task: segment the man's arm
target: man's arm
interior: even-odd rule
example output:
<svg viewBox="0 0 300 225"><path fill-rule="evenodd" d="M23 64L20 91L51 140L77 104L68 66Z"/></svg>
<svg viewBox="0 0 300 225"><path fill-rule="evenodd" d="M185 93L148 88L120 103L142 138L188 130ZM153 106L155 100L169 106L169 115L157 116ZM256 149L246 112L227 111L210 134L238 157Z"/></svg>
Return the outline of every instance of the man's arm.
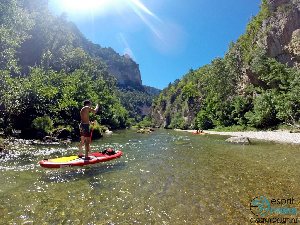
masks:
<svg viewBox="0 0 300 225"><path fill-rule="evenodd" d="M98 111L99 107L98 103L95 108L95 109L90 108L90 112L94 113L95 115Z"/></svg>

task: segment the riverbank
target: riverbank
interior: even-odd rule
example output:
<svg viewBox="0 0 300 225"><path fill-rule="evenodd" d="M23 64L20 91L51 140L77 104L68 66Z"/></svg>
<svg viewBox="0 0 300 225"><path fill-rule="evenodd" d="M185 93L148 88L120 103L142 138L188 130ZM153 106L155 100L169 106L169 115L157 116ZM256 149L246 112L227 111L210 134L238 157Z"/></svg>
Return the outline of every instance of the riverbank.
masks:
<svg viewBox="0 0 300 225"><path fill-rule="evenodd" d="M285 143L300 144L300 133L291 133L288 131L255 131L235 132L225 132L209 131L205 130L204 133L211 134L221 135L237 137L246 137L252 139L263 140L268 141L272 141L281 143ZM183 130L175 129L176 131L195 132L197 131L195 130Z"/></svg>

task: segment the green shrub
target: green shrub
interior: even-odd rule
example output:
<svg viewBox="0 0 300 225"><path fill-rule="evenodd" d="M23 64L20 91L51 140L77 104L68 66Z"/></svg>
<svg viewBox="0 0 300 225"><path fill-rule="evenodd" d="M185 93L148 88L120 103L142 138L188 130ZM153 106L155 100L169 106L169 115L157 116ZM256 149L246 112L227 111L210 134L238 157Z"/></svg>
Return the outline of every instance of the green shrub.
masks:
<svg viewBox="0 0 300 225"><path fill-rule="evenodd" d="M146 117L140 122L136 124L137 128L142 128L151 127L152 126L152 122L151 118L147 116L148 117Z"/></svg>
<svg viewBox="0 0 300 225"><path fill-rule="evenodd" d="M252 103L250 98L241 96L236 96L233 100L232 105L233 103L232 117L234 120L236 124L243 126L247 125L248 121L245 117L245 113L249 111L249 108L250 110L252 106L251 102Z"/></svg>
<svg viewBox="0 0 300 225"><path fill-rule="evenodd" d="M248 124L251 126L258 128L262 128L271 127L277 125L279 121L276 117L275 100L275 93L271 91L268 91L263 93L254 99L254 106L253 111L250 111L245 114L245 118L249 120Z"/></svg>
<svg viewBox="0 0 300 225"><path fill-rule="evenodd" d="M201 110L197 115L196 122L196 129L198 129L205 130L210 129L214 127L213 122L209 115L205 110Z"/></svg>
<svg viewBox="0 0 300 225"><path fill-rule="evenodd" d="M48 134L50 134L52 132L53 128L53 122L49 116L45 116L43 117L38 117L34 119L32 123L32 127L40 131L42 131Z"/></svg>
<svg viewBox="0 0 300 225"><path fill-rule="evenodd" d="M136 119L134 118L127 118L126 123L126 127L130 127L138 125L137 124Z"/></svg>
<svg viewBox="0 0 300 225"><path fill-rule="evenodd" d="M178 113L179 114L176 114L174 118L171 119L171 124L170 122L169 128L174 129L187 129L187 124L186 126L185 120L182 115Z"/></svg>

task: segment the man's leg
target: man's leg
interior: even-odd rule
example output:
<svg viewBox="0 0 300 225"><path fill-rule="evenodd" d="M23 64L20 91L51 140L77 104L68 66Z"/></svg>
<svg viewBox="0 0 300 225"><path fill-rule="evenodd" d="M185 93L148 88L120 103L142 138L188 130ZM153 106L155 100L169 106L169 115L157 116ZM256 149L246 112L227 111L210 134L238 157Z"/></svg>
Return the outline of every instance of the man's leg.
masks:
<svg viewBox="0 0 300 225"><path fill-rule="evenodd" d="M88 154L90 150L90 137L85 137L85 158L88 158Z"/></svg>
<svg viewBox="0 0 300 225"><path fill-rule="evenodd" d="M85 137L83 136L80 137L80 142L78 146L79 147L79 151L78 155L80 156L84 155L82 153L82 148L84 144L85 140Z"/></svg>

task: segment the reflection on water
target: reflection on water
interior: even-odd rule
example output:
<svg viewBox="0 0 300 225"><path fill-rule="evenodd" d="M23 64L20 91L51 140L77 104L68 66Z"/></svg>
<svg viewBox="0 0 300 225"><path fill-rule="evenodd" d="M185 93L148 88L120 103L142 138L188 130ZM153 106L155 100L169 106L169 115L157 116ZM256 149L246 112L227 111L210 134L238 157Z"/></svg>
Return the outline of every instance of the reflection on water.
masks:
<svg viewBox="0 0 300 225"><path fill-rule="evenodd" d="M92 179L96 176L107 173L121 170L125 168L126 164L125 162L119 162L121 161L111 164L108 163L104 164L100 164L96 166L87 167L79 168L81 169L68 168L64 168L57 170L49 170L44 173L42 177L42 179L46 182L51 182L49 183L56 182L56 183L63 182L67 182L85 179Z"/></svg>
<svg viewBox="0 0 300 225"><path fill-rule="evenodd" d="M117 160L80 168L46 169L40 167L37 163L41 159L52 156L76 154L76 148L53 148L45 147L13 150L20 156L0 160L0 224L125 224L250 224L250 219L253 215L248 206L255 196L266 196L272 198L296 198L298 208L300 201L300 147L296 145L285 145L256 142L250 146L232 145L224 142L224 138L219 136L200 136L170 131L159 130L149 135L137 134L132 131L119 132L111 137L102 139L92 144L94 151L112 147L123 150L123 156Z"/></svg>

